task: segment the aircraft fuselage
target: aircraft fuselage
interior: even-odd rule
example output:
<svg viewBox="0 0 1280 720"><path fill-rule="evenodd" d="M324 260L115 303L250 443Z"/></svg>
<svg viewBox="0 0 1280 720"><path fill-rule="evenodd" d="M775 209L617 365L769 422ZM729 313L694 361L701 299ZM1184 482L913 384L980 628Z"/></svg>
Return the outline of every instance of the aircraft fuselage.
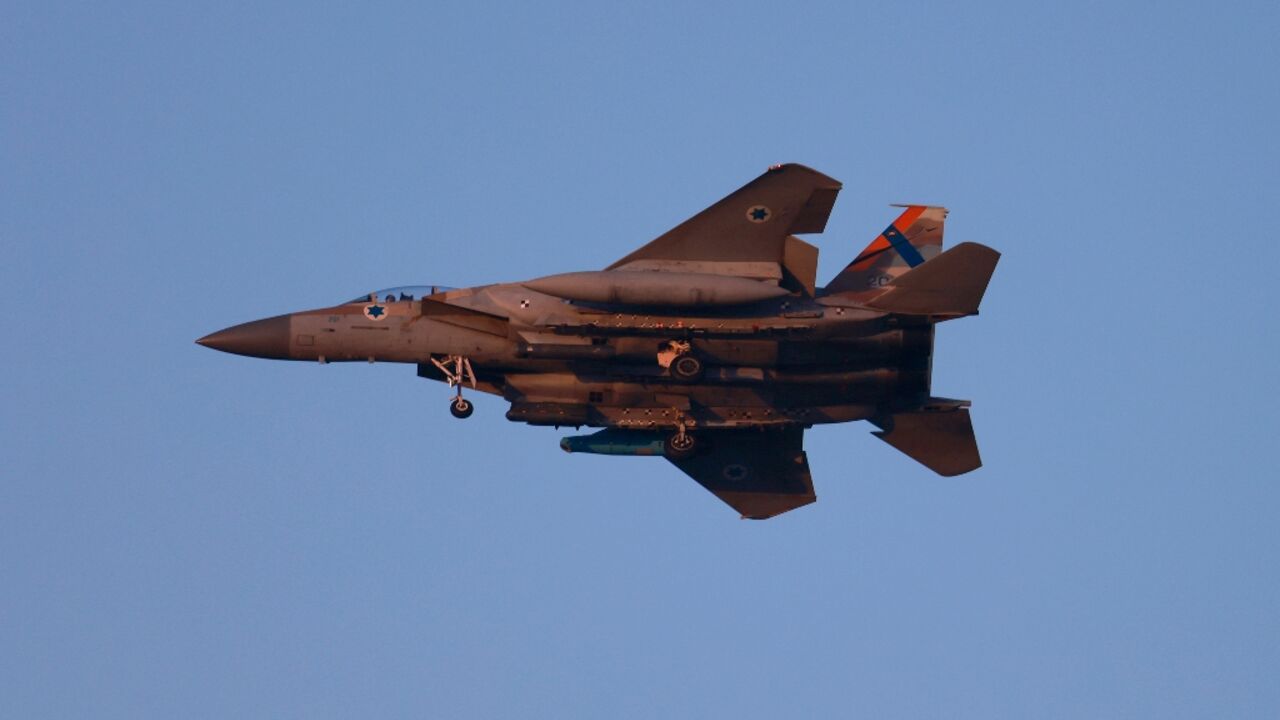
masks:
<svg viewBox="0 0 1280 720"><path fill-rule="evenodd" d="M695 317L658 307L623 312L575 304L513 284L444 292L425 299L367 300L283 315L232 327L201 339L203 345L247 356L317 362L387 362L416 364L422 377L447 380L432 360L465 356L472 366L478 390L499 395L513 404L508 418L530 424L633 428L675 428L677 411L699 427L812 424L863 419L928 396L932 330L929 324L905 326L884 314L801 299L772 300ZM705 366L698 379L673 378L656 358L669 341L685 342ZM487 315L452 316L431 311L445 305L507 316L509 323L486 322Z"/></svg>

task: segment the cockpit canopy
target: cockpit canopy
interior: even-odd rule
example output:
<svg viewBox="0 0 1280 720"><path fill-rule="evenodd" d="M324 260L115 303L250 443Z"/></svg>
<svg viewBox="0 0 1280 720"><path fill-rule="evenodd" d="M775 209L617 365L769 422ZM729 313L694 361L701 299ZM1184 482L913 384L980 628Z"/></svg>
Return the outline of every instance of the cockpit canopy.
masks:
<svg viewBox="0 0 1280 720"><path fill-rule="evenodd" d="M456 289L452 287L433 285L418 285L416 286L402 286L384 289L373 293L365 294L347 302L346 304L359 303L366 303L371 301L389 303L401 301L411 301L441 292Z"/></svg>

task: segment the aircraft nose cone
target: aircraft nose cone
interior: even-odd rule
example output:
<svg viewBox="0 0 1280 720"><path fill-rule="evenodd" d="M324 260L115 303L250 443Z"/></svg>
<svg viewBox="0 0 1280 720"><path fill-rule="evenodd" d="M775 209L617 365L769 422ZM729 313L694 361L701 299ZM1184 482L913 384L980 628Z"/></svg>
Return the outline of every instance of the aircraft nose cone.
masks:
<svg viewBox="0 0 1280 720"><path fill-rule="evenodd" d="M274 317L245 323L221 330L196 340L197 344L225 352L255 357L277 359L289 359L290 319L288 315Z"/></svg>

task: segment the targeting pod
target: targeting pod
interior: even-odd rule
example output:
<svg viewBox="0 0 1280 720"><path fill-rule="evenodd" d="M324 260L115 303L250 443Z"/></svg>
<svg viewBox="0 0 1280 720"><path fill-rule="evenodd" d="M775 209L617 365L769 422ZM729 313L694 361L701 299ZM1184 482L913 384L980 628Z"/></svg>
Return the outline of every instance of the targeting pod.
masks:
<svg viewBox="0 0 1280 720"><path fill-rule="evenodd" d="M564 437L559 443L563 450L570 453L574 452L611 455L650 456L663 456L665 435L660 432L640 430L624 430L608 428L589 435Z"/></svg>

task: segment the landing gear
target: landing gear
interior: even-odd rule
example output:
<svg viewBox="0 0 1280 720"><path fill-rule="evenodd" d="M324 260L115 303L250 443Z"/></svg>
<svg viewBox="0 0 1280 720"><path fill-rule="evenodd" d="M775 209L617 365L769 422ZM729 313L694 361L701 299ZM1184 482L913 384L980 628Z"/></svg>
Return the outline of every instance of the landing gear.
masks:
<svg viewBox="0 0 1280 720"><path fill-rule="evenodd" d="M456 394L450 405L450 412L455 418L462 419L470 417L474 411L474 407L472 403L464 398L462 394L462 387L464 383L469 383L472 388L476 388L476 379L470 362L467 358L460 356L447 356L441 359L431 358L431 362L442 372L449 386L456 389Z"/></svg>
<svg viewBox="0 0 1280 720"><path fill-rule="evenodd" d="M674 460L687 458L693 455L699 448L699 444L695 436L688 432L688 427L695 423L681 412L677 417L677 431L665 439L663 444L665 457Z"/></svg>
<svg viewBox="0 0 1280 720"><path fill-rule="evenodd" d="M699 379L702 375L704 369L702 361L693 355L686 354L679 356L673 360L669 368L670 374L677 379L686 382L693 382Z"/></svg>
<svg viewBox="0 0 1280 720"><path fill-rule="evenodd" d="M675 379L684 382L694 382L701 378L703 371L703 362L691 352L691 346L689 342L672 340L662 344L657 354L657 360L660 366L667 369L669 374Z"/></svg>
<svg viewBox="0 0 1280 720"><path fill-rule="evenodd" d="M456 418L461 419L465 419L471 416L474 411L474 407L472 403L464 398L459 394L450 404L450 412Z"/></svg>
<svg viewBox="0 0 1280 720"><path fill-rule="evenodd" d="M682 459L692 456L699 447L695 436L682 429L674 434L667 437L664 441L664 454L671 459Z"/></svg>

